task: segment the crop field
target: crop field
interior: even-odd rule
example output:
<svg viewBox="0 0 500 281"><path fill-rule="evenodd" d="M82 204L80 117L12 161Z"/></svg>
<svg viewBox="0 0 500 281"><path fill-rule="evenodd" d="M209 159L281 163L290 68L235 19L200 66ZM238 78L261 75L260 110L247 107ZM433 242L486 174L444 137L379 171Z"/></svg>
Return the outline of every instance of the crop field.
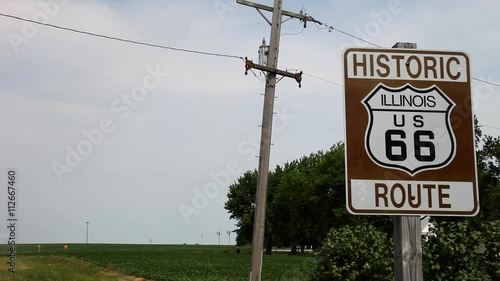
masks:
<svg viewBox="0 0 500 281"><path fill-rule="evenodd" d="M63 281L65 277L69 280L141 280L130 276L141 277L147 280L176 281L247 281L250 267L250 252L248 248L242 248L241 254L237 254L234 246L163 245L134 245L112 244L68 244L68 249L64 250L63 244L42 245L39 253L37 245L17 245L18 265L16 274L8 272L5 266L7 250L6 245L2 247L0 252L2 265L0 275L0 280L54 280ZM270 256L264 254L263 271L263 280L270 281L274 280L285 281L310 281L310 276L315 267L315 259L311 256L292 256L284 254L274 254ZM55 267L58 263L63 264L58 267L67 272L60 273ZM70 275L72 270L76 277ZM100 274L106 277L96 277Z"/></svg>

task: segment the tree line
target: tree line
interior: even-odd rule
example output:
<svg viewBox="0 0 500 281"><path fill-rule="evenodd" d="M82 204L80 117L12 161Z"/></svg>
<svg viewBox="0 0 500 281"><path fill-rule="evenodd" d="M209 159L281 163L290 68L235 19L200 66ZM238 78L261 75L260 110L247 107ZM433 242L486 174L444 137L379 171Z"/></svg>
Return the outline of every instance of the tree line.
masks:
<svg viewBox="0 0 500 281"><path fill-rule="evenodd" d="M297 249L303 250L307 247L316 248L321 245L331 228L366 220L367 217L349 215L345 207L345 159L344 144L339 142L326 151L318 151L281 165L277 165L274 170L270 171L269 177L267 199L265 239L266 252L271 253L272 247L290 247L292 253L296 253ZM246 172L229 186L228 198L224 208L229 211L231 218L236 220L237 245L251 244L254 219L254 206L257 183L257 170ZM369 217L382 229L388 229L390 217Z"/></svg>

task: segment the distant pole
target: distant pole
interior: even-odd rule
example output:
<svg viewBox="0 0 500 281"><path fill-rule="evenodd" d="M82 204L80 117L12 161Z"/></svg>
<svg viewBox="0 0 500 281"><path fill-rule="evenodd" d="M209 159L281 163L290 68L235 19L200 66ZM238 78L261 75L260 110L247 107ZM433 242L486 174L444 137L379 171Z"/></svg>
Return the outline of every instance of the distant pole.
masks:
<svg viewBox="0 0 500 281"><path fill-rule="evenodd" d="M203 245L203 235L201 235L201 245Z"/></svg>
<svg viewBox="0 0 500 281"><path fill-rule="evenodd" d="M87 220L86 224L87 228L86 226L86 244L88 244L88 239L89 227L89 223Z"/></svg>
<svg viewBox="0 0 500 281"><path fill-rule="evenodd" d="M395 281L423 281L422 255L421 238L421 231L420 216L394 216L393 220L394 226L394 244L395 248L394 255L394 259ZM392 48L417 49L416 43L401 43L397 42Z"/></svg>
<svg viewBox="0 0 500 281"><path fill-rule="evenodd" d="M218 238L218 244L220 247L220 238L221 232L217 232Z"/></svg>
<svg viewBox="0 0 500 281"><path fill-rule="evenodd" d="M231 231L227 231L226 233L228 234L228 245L231 245L230 234L231 236Z"/></svg>

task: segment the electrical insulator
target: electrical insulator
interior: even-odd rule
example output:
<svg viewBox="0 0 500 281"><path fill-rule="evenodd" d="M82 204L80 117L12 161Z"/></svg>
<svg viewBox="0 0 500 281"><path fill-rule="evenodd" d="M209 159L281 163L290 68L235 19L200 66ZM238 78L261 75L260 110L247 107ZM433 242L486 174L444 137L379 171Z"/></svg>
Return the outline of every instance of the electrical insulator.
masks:
<svg viewBox="0 0 500 281"><path fill-rule="evenodd" d="M258 64L261 65L267 66L269 50L269 45L266 45L265 37L264 39L263 37L262 44L259 48L259 52L258 53L259 55Z"/></svg>

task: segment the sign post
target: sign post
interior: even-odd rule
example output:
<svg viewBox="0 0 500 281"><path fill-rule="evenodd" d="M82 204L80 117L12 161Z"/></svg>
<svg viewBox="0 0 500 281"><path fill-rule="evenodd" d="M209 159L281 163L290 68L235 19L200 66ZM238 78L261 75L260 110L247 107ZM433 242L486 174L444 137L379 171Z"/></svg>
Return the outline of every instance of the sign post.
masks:
<svg viewBox="0 0 500 281"><path fill-rule="evenodd" d="M396 267L396 280L422 280L421 261L420 238L419 215L446 216L475 216L479 210L472 107L471 102L471 82L469 58L464 52L416 50L416 43L398 43L395 47L404 49L385 49L349 48L344 51L344 58L346 165L346 204L350 213L361 215L395 215L395 235L407 236L409 240L396 242L396 259L406 266ZM413 265L408 263L408 258L416 261Z"/></svg>
<svg viewBox="0 0 500 281"><path fill-rule="evenodd" d="M413 281L423 281L422 249L421 240L420 216L394 216L393 219L394 245L394 275L396 281L402 281L406 280ZM400 48L415 49L418 47L413 43L398 43L392 47L395 48Z"/></svg>

